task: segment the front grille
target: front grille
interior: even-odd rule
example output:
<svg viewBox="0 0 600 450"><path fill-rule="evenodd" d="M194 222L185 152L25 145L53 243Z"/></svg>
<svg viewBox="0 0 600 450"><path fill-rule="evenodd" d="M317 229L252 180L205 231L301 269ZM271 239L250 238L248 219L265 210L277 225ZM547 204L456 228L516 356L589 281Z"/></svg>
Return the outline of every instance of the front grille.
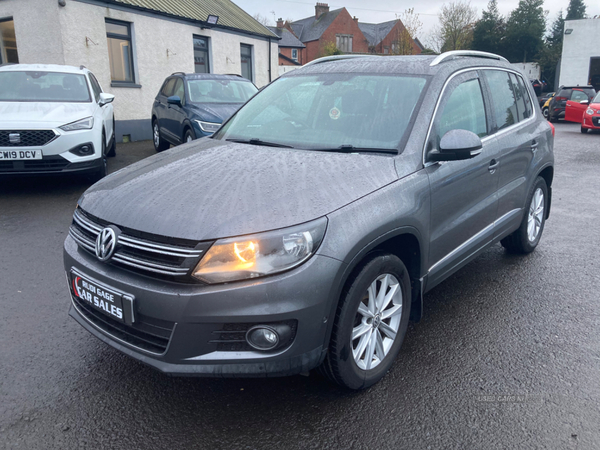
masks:
<svg viewBox="0 0 600 450"><path fill-rule="evenodd" d="M600 127L600 117L593 117L592 120L593 125L597 127Z"/></svg>
<svg viewBox="0 0 600 450"><path fill-rule="evenodd" d="M40 147L46 145L58 136L53 130L0 130L0 147ZM13 142L11 142L10 135L13 135Z"/></svg>
<svg viewBox="0 0 600 450"><path fill-rule="evenodd" d="M257 325L271 325L284 324L290 326L292 332L290 338L287 342L283 342L278 346L277 350L289 346L294 340L297 330L297 320L290 320L282 322L260 323L228 323L224 324L221 330L211 332L216 337L208 342L217 345L217 351L256 351L256 349L249 345L246 340L246 334L249 329Z"/></svg>
<svg viewBox="0 0 600 450"><path fill-rule="evenodd" d="M165 352L169 343L175 323L149 318L138 313L136 315L136 321L131 327L119 322L87 305L74 295L71 290L71 295L74 303L77 309L87 320L106 333L124 342L141 349L152 353L161 354Z"/></svg>
<svg viewBox="0 0 600 450"><path fill-rule="evenodd" d="M205 242L194 245L173 245L164 243L157 239L150 239L132 235L141 233L130 230L122 229L122 233L118 236L116 249L113 256L109 262L123 267L133 271L175 281L190 281L190 273L206 250L211 246L213 242ZM95 218L78 208L74 213L73 220L69 233L79 246L95 256L95 242L100 232L108 223Z"/></svg>
<svg viewBox="0 0 600 450"><path fill-rule="evenodd" d="M29 160L7 161L0 161L0 173L16 173L25 171L30 172L60 172L70 164L69 161L58 155L53 156L47 156L40 160Z"/></svg>

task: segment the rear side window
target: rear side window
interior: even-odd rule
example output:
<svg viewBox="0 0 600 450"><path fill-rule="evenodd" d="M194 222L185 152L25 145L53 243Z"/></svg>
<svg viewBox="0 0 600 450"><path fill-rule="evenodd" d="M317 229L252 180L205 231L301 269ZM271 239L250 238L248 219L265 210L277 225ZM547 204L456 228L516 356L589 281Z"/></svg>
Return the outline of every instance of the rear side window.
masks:
<svg viewBox="0 0 600 450"><path fill-rule="evenodd" d="M174 87L176 79L174 78L170 78L164 85L161 91L161 94L168 97L173 95Z"/></svg>
<svg viewBox="0 0 600 450"><path fill-rule="evenodd" d="M486 117L482 91L480 85L479 79L473 79L462 83L455 88L444 107L443 111L439 118L437 125L438 135L438 142L444 134L451 130L460 129L470 131L481 137L487 136L487 130Z"/></svg>
<svg viewBox="0 0 600 450"><path fill-rule="evenodd" d="M490 88L493 104L493 109L495 117L493 125L496 130L500 130L518 122L518 116L516 100L510 81L508 72L497 70L486 70L484 72Z"/></svg>
<svg viewBox="0 0 600 450"><path fill-rule="evenodd" d="M511 73L509 76L511 81L512 89L517 101L516 101L519 118L519 120L523 120L531 116L531 104L528 93L524 89L524 88L520 82L520 78L515 75Z"/></svg>
<svg viewBox="0 0 600 450"><path fill-rule="evenodd" d="M577 90L573 90L571 98L572 101L576 101L577 102L581 101L585 101L589 100L588 95L583 92L584 91Z"/></svg>

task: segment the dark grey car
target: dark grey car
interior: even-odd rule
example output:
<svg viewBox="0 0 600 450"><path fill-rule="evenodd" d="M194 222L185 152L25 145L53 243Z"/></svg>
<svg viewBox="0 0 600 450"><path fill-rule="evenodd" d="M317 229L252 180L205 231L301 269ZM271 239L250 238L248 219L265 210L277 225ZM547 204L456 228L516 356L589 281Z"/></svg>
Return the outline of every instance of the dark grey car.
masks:
<svg viewBox="0 0 600 450"><path fill-rule="evenodd" d="M317 367L338 384L354 389L367 388L386 374L399 351L410 319L420 320L423 295L499 240L511 252L528 253L538 245L550 208L553 167L553 127L542 117L530 83L499 56L475 52L449 52L439 56L334 58L318 61L279 78L244 105L215 135L163 152L111 175L90 188L80 199L63 252L72 302L70 315L92 334L119 350L168 374L216 376L277 376L301 373Z"/></svg>

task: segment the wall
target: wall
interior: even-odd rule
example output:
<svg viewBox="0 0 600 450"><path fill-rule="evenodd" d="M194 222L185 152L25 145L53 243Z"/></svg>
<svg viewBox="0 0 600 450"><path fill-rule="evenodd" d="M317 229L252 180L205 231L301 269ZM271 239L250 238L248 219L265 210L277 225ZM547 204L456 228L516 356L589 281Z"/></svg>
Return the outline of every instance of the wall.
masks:
<svg viewBox="0 0 600 450"><path fill-rule="evenodd" d="M292 59L292 48L288 47L279 47L279 54L286 56L288 58ZM301 66L303 63L303 55L302 48L296 48L296 49L298 53L297 61ZM282 58L279 61L279 65L294 65L294 64Z"/></svg>
<svg viewBox="0 0 600 450"><path fill-rule="evenodd" d="M511 63L511 65L521 71L529 80L540 79L541 77L541 71L540 67L538 63Z"/></svg>
<svg viewBox="0 0 600 450"><path fill-rule="evenodd" d="M375 46L375 52L379 54L384 54L384 48L388 47L390 55L392 52L392 44L398 41L400 35L405 29L405 27L399 19L394 26L387 35L380 43ZM421 51L417 44L416 44L413 39L412 44L413 55L417 55L421 53Z"/></svg>
<svg viewBox="0 0 600 450"><path fill-rule="evenodd" d="M584 19L580 20L565 21L565 29L573 29L571 34L564 35L563 47L560 71L559 85L587 85L589 81L588 77L591 57L600 57L600 19Z"/></svg>
<svg viewBox="0 0 600 450"><path fill-rule="evenodd" d="M19 63L64 64L63 52L60 28L56 26L58 22L59 7L56 0L0 0L0 19L12 17L14 21Z"/></svg>

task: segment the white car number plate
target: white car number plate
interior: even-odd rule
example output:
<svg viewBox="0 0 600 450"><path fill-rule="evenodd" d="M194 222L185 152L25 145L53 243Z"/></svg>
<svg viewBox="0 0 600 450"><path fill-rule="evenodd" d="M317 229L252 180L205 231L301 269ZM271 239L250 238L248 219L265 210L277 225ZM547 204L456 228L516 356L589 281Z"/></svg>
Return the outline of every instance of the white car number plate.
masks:
<svg viewBox="0 0 600 450"><path fill-rule="evenodd" d="M42 150L0 150L0 160L42 160Z"/></svg>

